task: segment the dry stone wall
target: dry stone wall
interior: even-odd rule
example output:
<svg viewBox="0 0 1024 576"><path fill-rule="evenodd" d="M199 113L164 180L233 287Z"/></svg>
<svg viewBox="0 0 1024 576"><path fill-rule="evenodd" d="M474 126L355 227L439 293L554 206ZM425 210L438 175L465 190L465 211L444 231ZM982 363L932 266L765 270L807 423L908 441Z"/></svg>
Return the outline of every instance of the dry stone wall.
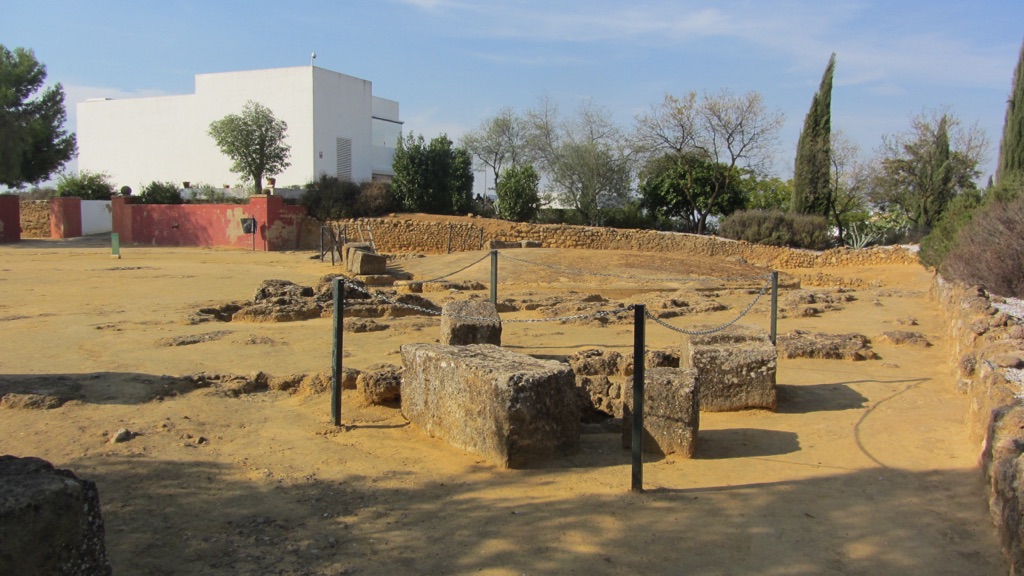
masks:
<svg viewBox="0 0 1024 576"><path fill-rule="evenodd" d="M903 247L876 247L858 250L839 248L821 252L760 245L708 236L679 233L563 225L519 223L477 218L427 220L396 215L392 217L338 221L337 225L346 232L349 240L358 240L360 231L366 239L371 230L377 251L387 253L421 253L434 254L485 249L493 244L503 246L525 245L547 248L574 248L641 251L646 252L682 252L693 255L719 257L740 257L753 264L784 269L918 263L917 253Z"/></svg>
<svg viewBox="0 0 1024 576"><path fill-rule="evenodd" d="M21 238L50 238L50 204L49 200L38 200L36 201L22 201L20 204L20 219L22 231Z"/></svg>

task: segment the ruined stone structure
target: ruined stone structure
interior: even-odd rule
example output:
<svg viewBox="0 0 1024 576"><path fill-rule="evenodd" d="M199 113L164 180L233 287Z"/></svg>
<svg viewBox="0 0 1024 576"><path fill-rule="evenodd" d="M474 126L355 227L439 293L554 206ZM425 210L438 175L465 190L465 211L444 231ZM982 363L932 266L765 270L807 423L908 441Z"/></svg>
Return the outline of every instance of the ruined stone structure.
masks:
<svg viewBox="0 0 1024 576"><path fill-rule="evenodd" d="M467 300L450 302L444 305L442 309L440 343L450 345L487 344L501 345L502 324L496 306L489 301L477 300Z"/></svg>
<svg viewBox="0 0 1024 576"><path fill-rule="evenodd" d="M697 445L699 425L699 410L698 377L695 370L664 367L644 369L644 430L643 451L660 455L675 454L688 458L694 455ZM631 385L625 395L622 444L625 449L632 446L633 393Z"/></svg>
<svg viewBox="0 0 1024 576"><path fill-rule="evenodd" d="M707 411L729 411L756 408L775 409L777 400L776 381L777 353L768 333L754 326L734 325L724 330L710 334L689 336L684 357L685 366L697 370L700 387L700 409ZM697 326L698 331L703 327Z"/></svg>

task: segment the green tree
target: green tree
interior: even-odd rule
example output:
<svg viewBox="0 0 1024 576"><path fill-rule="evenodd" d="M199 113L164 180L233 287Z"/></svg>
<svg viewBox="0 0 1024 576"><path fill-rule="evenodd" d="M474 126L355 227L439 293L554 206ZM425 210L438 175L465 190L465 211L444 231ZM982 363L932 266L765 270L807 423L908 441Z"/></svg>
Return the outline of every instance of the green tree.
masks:
<svg viewBox="0 0 1024 576"><path fill-rule="evenodd" d="M724 216L742 208L745 202L745 190L740 179L730 178L728 165L707 161L703 155L695 153L681 154L666 154L649 162L641 172L639 190L643 208L656 216L684 221L683 230L689 232L702 231L709 216Z"/></svg>
<svg viewBox="0 0 1024 576"><path fill-rule="evenodd" d="M497 203L499 216L504 219L512 221L524 222L534 220L540 208L539 185L540 178L531 164L514 164L503 170L496 186Z"/></svg>
<svg viewBox="0 0 1024 576"><path fill-rule="evenodd" d="M738 96L724 90L716 94L704 94L700 100L693 91L681 99L667 94L662 103L653 107L649 113L638 117L633 144L639 154L649 159L668 152L679 155L696 154L712 165L725 165L725 177L714 181L716 185L707 199L708 206L715 206L719 197L731 195L744 173L762 174L767 171L783 120L782 112L766 110L760 94L753 92ZM707 211L697 222L696 233L703 234L707 227L707 217L713 212Z"/></svg>
<svg viewBox="0 0 1024 576"><path fill-rule="evenodd" d="M70 160L76 154L76 137L63 129L66 118L63 87L59 83L42 90L46 75L46 67L37 61L33 51L18 47L12 52L0 44L0 185L17 188L26 183L37 183L48 178Z"/></svg>
<svg viewBox="0 0 1024 576"><path fill-rule="evenodd" d="M61 197L77 197L84 200L109 200L114 194L114 186L109 180L109 176L104 173L91 172L83 169L78 175L63 174L58 177L57 186L57 195Z"/></svg>
<svg viewBox="0 0 1024 576"><path fill-rule="evenodd" d="M466 213L472 204L473 173L471 156L465 148L454 147L452 141L444 134L434 138L428 144L422 135L416 136L411 133L403 138L399 138L392 164L395 175L392 181L392 192L406 211L440 214Z"/></svg>
<svg viewBox="0 0 1024 576"><path fill-rule="evenodd" d="M153 181L143 187L139 195L140 202L146 204L183 204L184 200L176 183Z"/></svg>
<svg viewBox="0 0 1024 576"><path fill-rule="evenodd" d="M299 199L299 204L306 208L309 215L321 222L343 218L353 217L354 208L360 193L360 186L350 181L340 179L336 176L322 173L318 179L309 182L305 185L306 190Z"/></svg>
<svg viewBox="0 0 1024 576"><path fill-rule="evenodd" d="M524 119L509 108L503 108L492 118L485 120L479 128L469 132L462 137L461 144L481 165L492 172L495 190L506 167L515 166L528 161L527 127Z"/></svg>
<svg viewBox="0 0 1024 576"><path fill-rule="evenodd" d="M270 109L257 102L249 100L240 115L231 114L210 124L208 134L214 139L221 151L233 161L230 171L252 179L255 193L262 192L264 176L275 176L289 167L290 147L285 143L287 124L282 120L277 119Z"/></svg>
<svg viewBox="0 0 1024 576"><path fill-rule="evenodd" d="M836 54L832 53L819 87L813 98L799 138L795 163L791 209L799 213L829 216L832 190L831 149L831 96Z"/></svg>
<svg viewBox="0 0 1024 576"><path fill-rule="evenodd" d="M741 181L745 193L745 208L755 210L778 210L787 211L792 197L792 180L785 181L777 177L761 177L752 173L747 173Z"/></svg>
<svg viewBox="0 0 1024 576"><path fill-rule="evenodd" d="M967 190L975 190L980 172L978 168L988 146L984 132L975 125L964 130L957 118L949 112L941 112L930 115L923 114L912 118L910 131L890 136L885 136L874 174L869 185L868 196L874 206L883 212L899 214L917 234L926 233L938 221L950 200Z"/></svg>
<svg viewBox="0 0 1024 576"><path fill-rule="evenodd" d="M860 160L859 147L847 138L843 132L837 131L831 134L829 191L826 217L837 232L837 240L841 243L846 243L846 232L852 226L858 225L863 228L869 216L867 192L871 175L871 166Z"/></svg>
<svg viewBox="0 0 1024 576"><path fill-rule="evenodd" d="M1014 73L1013 83L1008 101L1002 136L1000 145L996 176L996 182L1001 182L1015 174L1017 178L1024 180L1024 43L1022 43L1020 54Z"/></svg>

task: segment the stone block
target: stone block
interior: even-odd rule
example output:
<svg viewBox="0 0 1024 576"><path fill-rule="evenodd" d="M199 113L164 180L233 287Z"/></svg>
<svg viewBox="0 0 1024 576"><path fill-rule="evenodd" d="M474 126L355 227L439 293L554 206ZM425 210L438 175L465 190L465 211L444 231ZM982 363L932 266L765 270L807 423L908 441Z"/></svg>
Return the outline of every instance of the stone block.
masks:
<svg viewBox="0 0 1024 576"><path fill-rule="evenodd" d="M467 300L446 303L442 309L440 343L450 345L486 344L501 345L502 325L495 305L488 301L480 300Z"/></svg>
<svg viewBox="0 0 1024 576"><path fill-rule="evenodd" d="M405 344L401 349L405 368L403 376L402 412L410 422L430 435L442 439L455 447L482 456L495 465L508 468L520 468L543 460L578 452L580 440L580 419L573 374L568 365L555 361L538 359L490 345L451 346L436 344Z"/></svg>
<svg viewBox="0 0 1024 576"><path fill-rule="evenodd" d="M698 375L700 400L700 408L705 411L733 411L754 408L775 409L777 400L776 378L777 360L777 350L771 343L769 333L754 326L734 325L720 332L689 337L682 367L695 369Z"/></svg>
<svg viewBox="0 0 1024 576"><path fill-rule="evenodd" d="M0 574L7 576L33 576L42 574L106 576L112 574L105 548L105 534L97 488L92 481L79 479L71 471L56 469L49 463L38 458L19 458L12 456L0 456Z"/></svg>
<svg viewBox="0 0 1024 576"><path fill-rule="evenodd" d="M350 271L357 275L382 275L387 273L387 261L386 256L357 250L352 252L352 257L349 267Z"/></svg>
<svg viewBox="0 0 1024 576"><path fill-rule="evenodd" d="M699 399L696 370L662 367L644 370L644 430L643 451L659 455L678 454L689 459L695 454L699 427ZM625 392L623 415L623 448L630 448L632 443L633 391L631 381Z"/></svg>
<svg viewBox="0 0 1024 576"><path fill-rule="evenodd" d="M356 378L356 389L362 392L364 400L369 404L385 404L399 400L402 392L402 368L391 364L378 364L360 372Z"/></svg>
<svg viewBox="0 0 1024 576"><path fill-rule="evenodd" d="M348 242L343 245L341 252L344 256L345 262L350 263L353 255L356 251L360 251L374 253L375 251L371 243L367 242Z"/></svg>

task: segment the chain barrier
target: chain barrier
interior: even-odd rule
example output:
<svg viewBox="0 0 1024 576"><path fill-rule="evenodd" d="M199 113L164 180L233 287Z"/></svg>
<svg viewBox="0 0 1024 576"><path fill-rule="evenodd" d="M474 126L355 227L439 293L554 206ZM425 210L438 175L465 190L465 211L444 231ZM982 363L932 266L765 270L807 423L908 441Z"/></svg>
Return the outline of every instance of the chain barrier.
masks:
<svg viewBox="0 0 1024 576"><path fill-rule="evenodd" d="M715 327L703 330L688 330L671 325L656 317L648 311L645 313L646 317L652 320L656 323L672 331L684 334L696 336L712 334L724 330L737 322L745 316L755 305L768 289L771 285L771 278L765 283L755 297L738 316L726 323Z"/></svg>
<svg viewBox="0 0 1024 576"><path fill-rule="evenodd" d="M423 284L439 282L475 266L491 256L489 252L479 259L457 270L441 276L426 280L418 280L406 282L397 282L392 285L398 287L403 287L415 284Z"/></svg>
<svg viewBox="0 0 1024 576"><path fill-rule="evenodd" d="M593 271L572 267L536 262L515 257L499 252L499 256L519 263L552 269L558 271L594 276L626 279L668 282L688 282L714 280L719 281L743 281L770 278L770 274L766 275L762 274L758 275L731 277L651 277L627 275Z"/></svg>

